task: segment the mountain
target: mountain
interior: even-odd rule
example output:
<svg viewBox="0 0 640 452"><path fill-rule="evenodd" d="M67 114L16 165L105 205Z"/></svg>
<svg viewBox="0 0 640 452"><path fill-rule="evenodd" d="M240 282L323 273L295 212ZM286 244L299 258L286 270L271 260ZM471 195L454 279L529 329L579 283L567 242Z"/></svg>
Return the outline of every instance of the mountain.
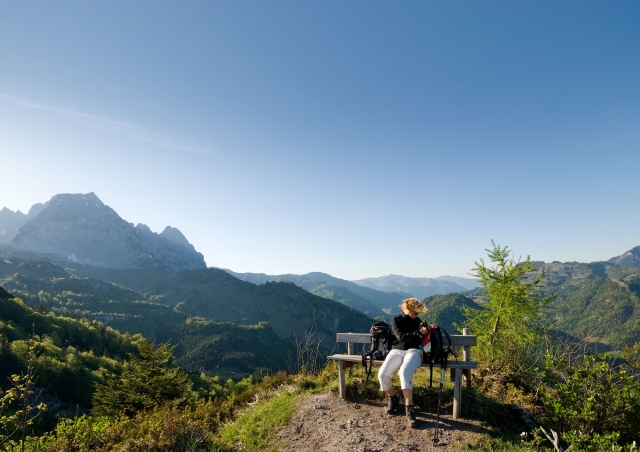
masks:
<svg viewBox="0 0 640 452"><path fill-rule="evenodd" d="M640 281L640 275L634 275L625 282L612 277L605 277L586 280L580 285L575 286L570 290L558 291L558 297L554 303L550 318L554 322L554 327L573 336L585 339L590 342L598 342L610 345L612 349L617 349L620 345L629 346L640 341L640 285L636 284Z"/></svg>
<svg viewBox="0 0 640 452"><path fill-rule="evenodd" d="M444 276L440 276L432 279L452 282L458 285L463 287L468 290L473 290L480 287L480 283L474 278L467 278L451 276L446 275Z"/></svg>
<svg viewBox="0 0 640 452"><path fill-rule="evenodd" d="M241 280L251 282L258 285L274 281L288 281L293 283L307 291L318 296L340 302L357 310L371 317L386 316L385 312L369 300L357 294L350 291L344 286L329 284L325 282L310 278L305 275L295 275L291 274L281 275L271 275L251 273L237 273L227 269L223 269L228 273Z"/></svg>
<svg viewBox="0 0 640 452"><path fill-rule="evenodd" d="M458 293L452 293L450 294L439 294L427 297L424 300L425 304L428 309L427 313L421 315L421 319L425 320L430 323L434 323L440 326L451 334L462 334L455 325L463 324L465 320L464 307L478 308L478 305L470 298Z"/></svg>
<svg viewBox="0 0 640 452"><path fill-rule="evenodd" d="M175 328L192 316L218 322L229 322L240 325L254 325L267 321L279 337L289 339L300 338L314 329L328 348L333 348L337 331L367 331L372 323L372 319L357 311L338 302L314 295L291 283L275 282L258 285L240 280L219 269L202 269L168 272L157 269L116 269L77 264L61 267L55 263L32 259L7 258L0 261L0 284L32 307L51 311L57 314L100 320L122 331L153 336L162 341L174 338Z"/></svg>
<svg viewBox="0 0 640 452"><path fill-rule="evenodd" d="M410 294L420 299L436 294L456 293L468 291L469 289L450 281L442 279L424 278L414 278L391 274L387 276L374 278L369 278L353 281L356 284L372 289L388 292L401 292Z"/></svg>
<svg viewBox="0 0 640 452"><path fill-rule="evenodd" d="M310 330L316 328L327 344L335 343L335 333L342 331L363 331L368 330L372 322L370 318L359 312L338 302L314 295L290 282L269 282L259 285L240 280L222 270L211 268L199 270L188 270L164 275L160 278L152 277L145 284L144 271L137 272L139 276L125 275L128 286L171 306L175 311L212 320L230 322L238 324L254 324L267 321L281 337L301 337Z"/></svg>
<svg viewBox="0 0 640 452"><path fill-rule="evenodd" d="M114 268L152 268L175 271L184 269L207 268L204 259L177 229L168 227L160 234L153 233L147 226L140 224L136 227L122 219L114 210L107 206L93 193L87 194L62 194L56 195L40 208L32 207L26 222L21 226L11 241L4 243L0 248L0 254L7 256L20 256L45 257L60 262L72 262L96 266ZM25 220L14 213L13 219Z"/></svg>
<svg viewBox="0 0 640 452"><path fill-rule="evenodd" d="M28 214L24 214L19 210L15 212L5 207L0 210L0 244L10 242L17 234L20 228L30 220L34 218L44 209L45 205L39 203L32 206Z"/></svg>
<svg viewBox="0 0 640 452"><path fill-rule="evenodd" d="M135 228L136 234L153 255L174 271L188 269L206 268L203 255L196 251L194 247L178 229L168 226L159 234L151 231L149 227L143 224L138 224Z"/></svg>
<svg viewBox="0 0 640 452"><path fill-rule="evenodd" d="M398 307L402 300L409 297L408 293L394 292L389 293L361 286L353 282L334 277L325 273L315 272L302 275L291 274L273 275L268 275L261 273L237 273L230 270L224 270L241 280L261 284L271 281L290 281L302 288L317 295L339 301L361 311L372 317L400 312Z"/></svg>
<svg viewBox="0 0 640 452"><path fill-rule="evenodd" d="M640 246L637 246L619 256L611 258L607 262L620 266L627 266L640 267Z"/></svg>

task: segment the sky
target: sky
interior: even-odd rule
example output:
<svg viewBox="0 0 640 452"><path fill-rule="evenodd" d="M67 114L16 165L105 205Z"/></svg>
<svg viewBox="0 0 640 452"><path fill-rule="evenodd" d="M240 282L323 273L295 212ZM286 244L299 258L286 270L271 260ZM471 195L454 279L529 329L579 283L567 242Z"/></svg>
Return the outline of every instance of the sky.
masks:
<svg viewBox="0 0 640 452"><path fill-rule="evenodd" d="M128 222L146 224L157 233L169 225L180 229L211 266L269 274L323 272L349 280L393 274L415 277L466 276L494 241L534 260L591 262L612 258L640 244L640 2L634 1L343 1L113 1L105 2L0 1L0 207L23 211L60 193L94 193Z"/></svg>

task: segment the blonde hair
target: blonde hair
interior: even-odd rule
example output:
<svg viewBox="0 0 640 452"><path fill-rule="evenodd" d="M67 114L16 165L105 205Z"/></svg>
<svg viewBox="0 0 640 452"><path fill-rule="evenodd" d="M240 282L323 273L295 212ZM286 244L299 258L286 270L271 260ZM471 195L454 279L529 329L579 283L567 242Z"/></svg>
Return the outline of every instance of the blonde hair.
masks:
<svg viewBox="0 0 640 452"><path fill-rule="evenodd" d="M405 314L410 311L418 313L422 313L427 312L427 308L421 301L416 298L409 298L402 301L400 307Z"/></svg>

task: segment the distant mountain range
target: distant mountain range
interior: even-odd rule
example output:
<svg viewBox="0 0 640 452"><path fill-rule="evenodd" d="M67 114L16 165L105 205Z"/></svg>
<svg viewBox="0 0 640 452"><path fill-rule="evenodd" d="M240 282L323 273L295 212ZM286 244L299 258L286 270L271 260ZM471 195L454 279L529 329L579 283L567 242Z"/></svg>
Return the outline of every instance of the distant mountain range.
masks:
<svg viewBox="0 0 640 452"><path fill-rule="evenodd" d="M203 255L196 251L180 231L169 226L160 234L152 232L146 225L139 224L135 227L121 218L114 210L107 206L94 193L84 194L58 194L44 204L35 204L27 215L4 208L0 213L0 231L3 231L0 256L44 257L63 263L70 262L110 268L155 268L168 271L188 269L207 268Z"/></svg>
<svg viewBox="0 0 640 452"><path fill-rule="evenodd" d="M262 273L240 273L223 269L232 275L242 280L260 284L271 281L289 281L316 295L339 301L372 317L384 316L388 317L400 313L399 306L403 299L414 297L421 299L439 294L463 293L480 286L474 279L446 276L435 278L412 278L396 275L352 281L337 278L325 273L313 272L302 275L292 274L270 275Z"/></svg>
<svg viewBox="0 0 640 452"><path fill-rule="evenodd" d="M369 278L353 281L355 283L362 286L386 292L400 292L410 294L415 297L422 299L426 297L438 294L444 294L469 291L481 285L474 279L448 276L441 276L437 278L414 278L391 274L387 276L374 278Z"/></svg>
<svg viewBox="0 0 640 452"><path fill-rule="evenodd" d="M230 274L244 281L260 284L272 281L289 281L310 292L320 296L344 303L372 317L382 316L399 312L399 305L403 299L412 296L406 293L396 292L385 292L361 286L353 282L334 277L325 273L315 272L302 275L291 274L273 275L268 275L261 273L239 273L224 269Z"/></svg>

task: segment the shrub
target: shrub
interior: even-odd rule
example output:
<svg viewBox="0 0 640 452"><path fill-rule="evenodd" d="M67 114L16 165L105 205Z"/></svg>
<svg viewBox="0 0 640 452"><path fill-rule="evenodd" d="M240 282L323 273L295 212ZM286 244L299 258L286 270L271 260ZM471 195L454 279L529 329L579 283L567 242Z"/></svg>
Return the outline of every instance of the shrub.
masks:
<svg viewBox="0 0 640 452"><path fill-rule="evenodd" d="M628 359L624 364L617 365L605 355L585 355L582 361L572 365L566 356L555 358L548 354L545 362L547 387L544 396L545 406L548 414L546 419L561 435L566 442L573 444L576 449L592 451L617 450L619 444L629 444L640 439L640 359L640 343L631 348L626 349L623 356Z"/></svg>

